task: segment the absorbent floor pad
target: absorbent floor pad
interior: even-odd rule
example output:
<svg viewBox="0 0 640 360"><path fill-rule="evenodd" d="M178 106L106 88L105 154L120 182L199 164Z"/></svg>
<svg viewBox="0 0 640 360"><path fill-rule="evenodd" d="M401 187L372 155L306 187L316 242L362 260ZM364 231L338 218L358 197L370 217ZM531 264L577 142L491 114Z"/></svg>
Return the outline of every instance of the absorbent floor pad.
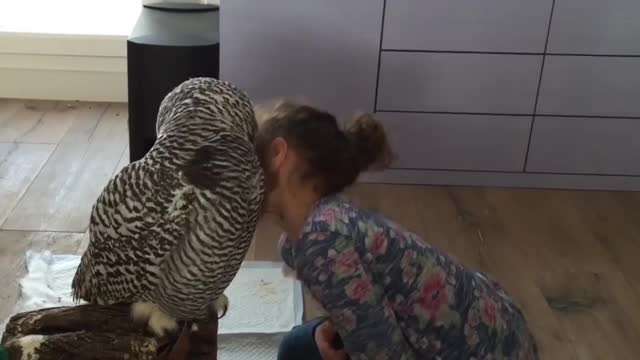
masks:
<svg viewBox="0 0 640 360"><path fill-rule="evenodd" d="M280 340L284 334L293 327L301 323L303 310L301 285L298 281L290 277L285 276L281 270L281 263L252 261L245 262L225 293L229 297L230 306L227 313L220 323L218 346L218 358L222 360L249 359L275 359ZM28 251L25 260L27 273L20 281L20 298L15 308L14 314L49 307L74 305L71 295L71 282L81 258L77 255L54 255L49 252L35 252ZM7 319L0 319L4 322L0 326L0 334L4 329Z"/></svg>

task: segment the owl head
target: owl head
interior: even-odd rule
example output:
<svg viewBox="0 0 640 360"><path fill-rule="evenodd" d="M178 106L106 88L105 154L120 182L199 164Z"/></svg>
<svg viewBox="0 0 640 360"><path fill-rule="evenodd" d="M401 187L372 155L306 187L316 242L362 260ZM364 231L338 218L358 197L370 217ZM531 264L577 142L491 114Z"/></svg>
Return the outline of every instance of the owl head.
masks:
<svg viewBox="0 0 640 360"><path fill-rule="evenodd" d="M252 105L246 93L228 82L212 78L199 77L188 80L180 84L165 97L160 106L156 126L156 131L158 136L165 134L187 131L200 131L205 128L212 127L199 127L200 124L215 124L216 129L223 127L244 137L249 141L253 142L257 129L257 123Z"/></svg>

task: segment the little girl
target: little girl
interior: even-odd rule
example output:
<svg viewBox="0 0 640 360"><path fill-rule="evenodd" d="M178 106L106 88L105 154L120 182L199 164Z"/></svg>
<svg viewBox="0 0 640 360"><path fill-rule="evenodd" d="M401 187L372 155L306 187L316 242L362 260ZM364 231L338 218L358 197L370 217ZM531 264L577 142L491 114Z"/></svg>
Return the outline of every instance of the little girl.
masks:
<svg viewBox="0 0 640 360"><path fill-rule="evenodd" d="M341 130L334 116L308 106L281 103L268 107L257 108L256 113L261 126L255 144L268 178L267 212L278 216L287 234L280 246L282 257L329 315L328 319L319 319L295 328L283 339L278 359L355 359L389 360L414 359L538 359L537 349L522 313L499 285L481 273L467 268L425 242L416 235L377 213L358 208L337 194L355 182L360 173L373 167L388 165L390 151L383 127L369 115L358 116L346 130Z"/></svg>

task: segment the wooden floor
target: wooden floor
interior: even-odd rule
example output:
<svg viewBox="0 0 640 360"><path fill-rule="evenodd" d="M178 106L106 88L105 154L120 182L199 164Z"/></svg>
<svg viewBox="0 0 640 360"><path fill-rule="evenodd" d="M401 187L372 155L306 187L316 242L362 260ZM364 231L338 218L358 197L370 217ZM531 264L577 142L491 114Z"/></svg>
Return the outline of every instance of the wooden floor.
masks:
<svg viewBox="0 0 640 360"><path fill-rule="evenodd" d="M539 342L543 359L640 359L640 220L640 193L583 192L374 185L361 185L350 191L356 201L367 207L381 210L397 221L421 235L429 242L446 250L468 265L491 273L507 288L522 307ZM17 280L24 271L23 257L27 249L48 249L60 253L79 253L86 245L86 232L91 205L109 178L128 162L126 123L126 106L119 104L67 103L0 100L0 289L0 319L10 315L18 294ZM279 230L266 220L260 226L255 243L248 256L252 259L277 260L275 246ZM318 310L309 305L308 317Z"/></svg>

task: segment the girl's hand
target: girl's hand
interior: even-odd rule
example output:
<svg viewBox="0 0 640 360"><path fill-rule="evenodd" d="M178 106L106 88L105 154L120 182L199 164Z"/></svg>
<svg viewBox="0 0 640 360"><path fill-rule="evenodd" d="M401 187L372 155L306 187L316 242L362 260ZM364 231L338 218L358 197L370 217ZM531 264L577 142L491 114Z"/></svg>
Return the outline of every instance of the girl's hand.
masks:
<svg viewBox="0 0 640 360"><path fill-rule="evenodd" d="M327 319L316 328L314 336L316 344L323 360L346 360L349 358L343 349L336 349L333 344L337 343L339 339L339 336L333 324Z"/></svg>

